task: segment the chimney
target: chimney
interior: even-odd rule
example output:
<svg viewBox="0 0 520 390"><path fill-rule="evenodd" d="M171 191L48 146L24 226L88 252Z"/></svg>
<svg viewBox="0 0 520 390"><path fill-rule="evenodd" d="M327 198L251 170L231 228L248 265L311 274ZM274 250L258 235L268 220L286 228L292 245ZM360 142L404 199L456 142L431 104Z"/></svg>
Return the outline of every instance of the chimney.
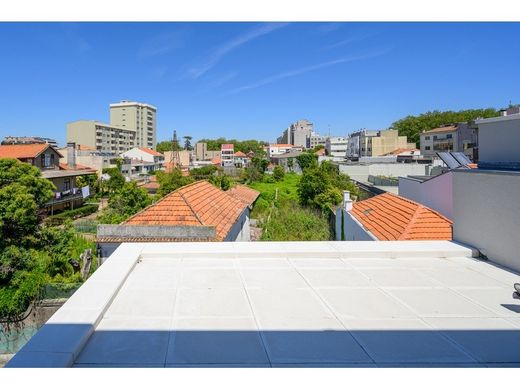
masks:
<svg viewBox="0 0 520 390"><path fill-rule="evenodd" d="M352 210L353 204L352 200L350 198L350 192L348 191L343 191L343 206L345 211L347 211L347 212Z"/></svg>
<svg viewBox="0 0 520 390"><path fill-rule="evenodd" d="M69 168L74 169L76 168L76 162L75 158L76 152L76 146L75 142L70 142L68 143L67 144L67 164Z"/></svg>

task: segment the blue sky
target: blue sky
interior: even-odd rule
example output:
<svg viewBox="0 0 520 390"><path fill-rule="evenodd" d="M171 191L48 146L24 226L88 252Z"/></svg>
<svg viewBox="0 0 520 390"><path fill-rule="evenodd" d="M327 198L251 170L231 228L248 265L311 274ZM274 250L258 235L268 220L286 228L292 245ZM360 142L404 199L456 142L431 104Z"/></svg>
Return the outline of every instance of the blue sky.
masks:
<svg viewBox="0 0 520 390"><path fill-rule="evenodd" d="M293 121L304 118L312 120L318 133L344 135L361 128L384 129L400 117L436 109L440 110L506 106L509 102L520 103L520 52L516 47L520 31L520 24L474 23L0 23L1 70L0 75L0 135L36 135L54 137L61 143L65 142L66 123L77 119L109 120L108 104L124 99L148 102L158 107L158 140L166 139L175 128L180 136L191 135L195 140L204 137L252 138L272 141Z"/></svg>

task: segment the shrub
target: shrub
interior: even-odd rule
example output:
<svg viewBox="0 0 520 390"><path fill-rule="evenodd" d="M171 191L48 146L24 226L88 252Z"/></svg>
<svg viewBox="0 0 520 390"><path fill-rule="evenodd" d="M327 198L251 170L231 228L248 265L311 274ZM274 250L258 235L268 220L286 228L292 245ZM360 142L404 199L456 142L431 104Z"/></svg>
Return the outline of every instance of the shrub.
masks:
<svg viewBox="0 0 520 390"><path fill-rule="evenodd" d="M68 219L73 219L89 215L94 213L98 211L98 204L91 204L82 206L72 210L67 210L55 215L47 217L44 221L46 225L54 226L63 224Z"/></svg>
<svg viewBox="0 0 520 390"><path fill-rule="evenodd" d="M285 175L285 173L284 168L278 165L274 167L273 173L272 177L273 175L274 180L279 181L283 180Z"/></svg>

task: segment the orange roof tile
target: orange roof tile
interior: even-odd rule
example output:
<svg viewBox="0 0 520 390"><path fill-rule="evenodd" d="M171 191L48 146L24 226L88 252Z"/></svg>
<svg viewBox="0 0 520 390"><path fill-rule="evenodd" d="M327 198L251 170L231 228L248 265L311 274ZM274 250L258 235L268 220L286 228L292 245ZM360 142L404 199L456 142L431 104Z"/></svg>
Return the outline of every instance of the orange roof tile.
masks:
<svg viewBox="0 0 520 390"><path fill-rule="evenodd" d="M164 197L156 203L146 208L128 219L122 224L135 225L183 225L216 226L216 238L219 242L224 240L235 223L247 206L245 202L239 200L206 181L199 181L180 188Z"/></svg>
<svg viewBox="0 0 520 390"><path fill-rule="evenodd" d="M238 151L234 153L234 156L237 157L246 157L246 154L240 151Z"/></svg>
<svg viewBox="0 0 520 390"><path fill-rule="evenodd" d="M291 148L294 146L291 144L270 144L269 147L287 147Z"/></svg>
<svg viewBox="0 0 520 390"><path fill-rule="evenodd" d="M227 193L236 198L246 203L250 206L253 204L260 194L260 192L243 185L238 184L234 187L227 190Z"/></svg>
<svg viewBox="0 0 520 390"><path fill-rule="evenodd" d="M18 145L0 145L0 158L15 158L19 159L30 158L34 158L36 157L49 148L53 148L48 144L20 144ZM58 153L60 156L62 155Z"/></svg>
<svg viewBox="0 0 520 390"><path fill-rule="evenodd" d="M215 165L220 165L222 161L220 156L215 156L211 161L212 164Z"/></svg>
<svg viewBox="0 0 520 390"><path fill-rule="evenodd" d="M76 164L76 166L75 168L71 168L67 163L59 163L59 168L63 170L90 170L95 172L96 170L93 168L80 164Z"/></svg>
<svg viewBox="0 0 520 390"><path fill-rule="evenodd" d="M367 230L380 240L452 240L452 222L441 214L420 204L402 197L389 193L385 193L365 200L354 203L351 213L363 226Z"/></svg>
<svg viewBox="0 0 520 390"><path fill-rule="evenodd" d="M149 148L141 147L140 146L140 150L152 155L157 156L163 156L163 154Z"/></svg>
<svg viewBox="0 0 520 390"><path fill-rule="evenodd" d="M384 156L388 156L401 154L401 153L413 151L414 152L420 152L420 150L415 148L399 148L383 155Z"/></svg>

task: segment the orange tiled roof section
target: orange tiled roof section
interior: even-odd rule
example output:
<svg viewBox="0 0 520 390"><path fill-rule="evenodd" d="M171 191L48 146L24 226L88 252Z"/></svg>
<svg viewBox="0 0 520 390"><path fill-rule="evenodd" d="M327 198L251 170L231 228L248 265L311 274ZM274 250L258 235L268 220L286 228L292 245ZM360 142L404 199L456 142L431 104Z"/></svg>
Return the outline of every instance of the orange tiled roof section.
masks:
<svg viewBox="0 0 520 390"><path fill-rule="evenodd" d="M140 150L152 155L157 156L162 156L164 155L154 150L147 148L143 147L139 147Z"/></svg>
<svg viewBox="0 0 520 390"><path fill-rule="evenodd" d="M129 225L183 225L216 226L216 237L217 241L223 241L239 217L247 206L245 202L239 200L206 181L199 181L180 188L166 196L154 204L146 208L123 223Z"/></svg>
<svg viewBox="0 0 520 390"><path fill-rule="evenodd" d="M240 184L226 191L230 194L230 195L246 203L250 206L253 204L260 194L260 192Z"/></svg>
<svg viewBox="0 0 520 390"><path fill-rule="evenodd" d="M353 204L352 215L369 231L380 240L388 241L397 240L452 240L452 221L435 211L425 206L402 197L389 193L385 193L365 200L357 202Z"/></svg>
<svg viewBox="0 0 520 390"><path fill-rule="evenodd" d="M420 152L420 150L415 148L411 149L412 148L398 148L388 153L384 154L384 156L399 155L397 154L408 152Z"/></svg>
<svg viewBox="0 0 520 390"><path fill-rule="evenodd" d="M48 144L22 144L18 145L0 145L0 158L34 158L50 147Z"/></svg>
<svg viewBox="0 0 520 390"><path fill-rule="evenodd" d="M234 153L234 156L237 157L246 157L246 154L240 151L238 151Z"/></svg>

